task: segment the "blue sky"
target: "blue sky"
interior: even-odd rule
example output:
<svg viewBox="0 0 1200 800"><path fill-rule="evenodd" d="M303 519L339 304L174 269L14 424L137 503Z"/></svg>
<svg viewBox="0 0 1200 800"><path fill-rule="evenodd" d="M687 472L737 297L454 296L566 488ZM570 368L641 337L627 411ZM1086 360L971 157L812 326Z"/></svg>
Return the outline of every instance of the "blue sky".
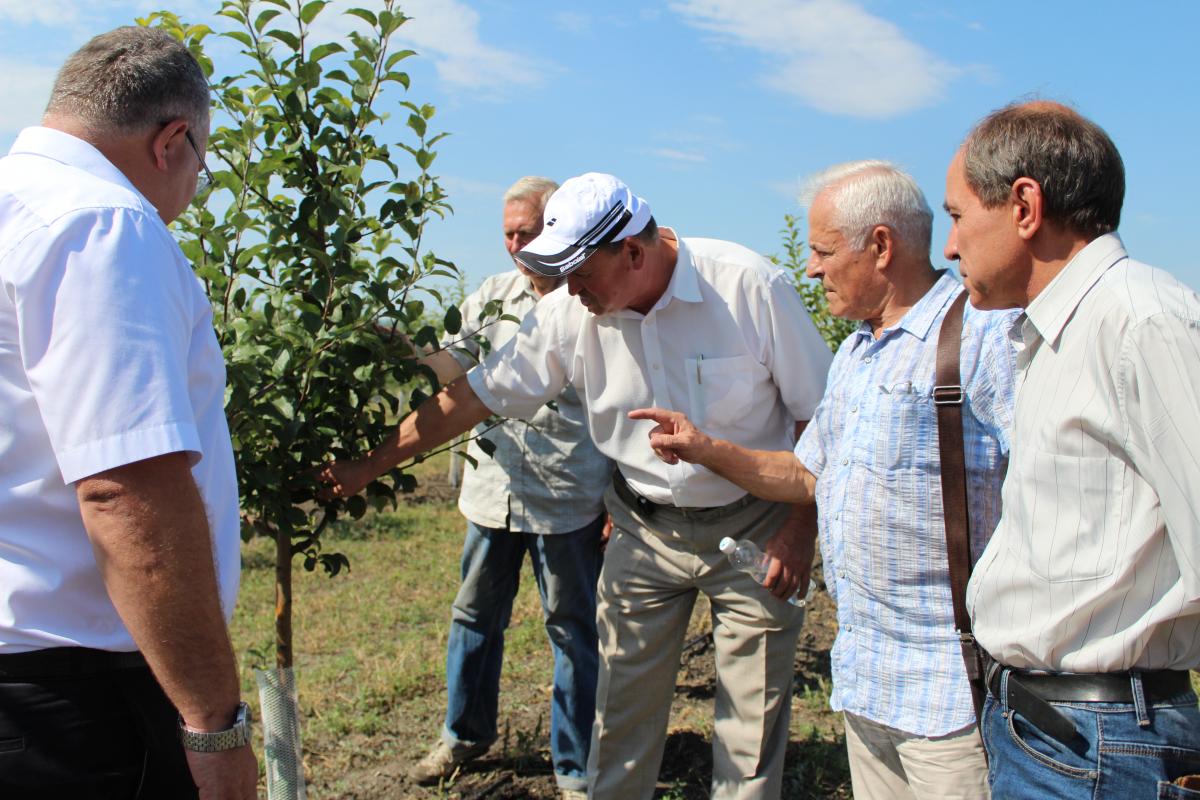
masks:
<svg viewBox="0 0 1200 800"><path fill-rule="evenodd" d="M891 159L913 172L937 212L934 263L939 266L947 224L941 211L945 169L960 139L979 117L1011 100L1033 94L1069 102L1106 128L1125 158L1128 185L1121 232L1133 256L1169 270L1194 287L1200 287L1200 260L1187 244L1199 208L1193 188L1200 186L1200 51L1193 38L1200 27L1200 3L1052 0L1036 3L944 2L940 0L613 0L607 3L536 0L408 0L402 39L422 56L405 62L413 81L407 99L438 106L433 128L453 133L441 143L435 167L457 212L433 228L427 243L466 272L468 285L509 266L500 238L500 194L519 175L534 173L562 179L591 169L615 173L648 200L658 220L683 234L732 239L766 253L778 251L783 214L799 212L794 195L804 177L832 163L859 158ZM0 150L6 151L20 127L37 122L57 65L89 37L159 7L175 11L189 21L216 24L216 0L154 2L94 0L0 0ZM219 72L226 54L213 50Z"/></svg>

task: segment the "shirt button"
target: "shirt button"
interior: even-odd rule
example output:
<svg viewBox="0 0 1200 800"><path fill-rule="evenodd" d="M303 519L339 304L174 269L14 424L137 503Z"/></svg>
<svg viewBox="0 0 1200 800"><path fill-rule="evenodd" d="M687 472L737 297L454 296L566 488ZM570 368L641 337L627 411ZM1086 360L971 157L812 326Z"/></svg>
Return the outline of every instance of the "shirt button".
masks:
<svg viewBox="0 0 1200 800"><path fill-rule="evenodd" d="M867 363L871 363L872 359L872 356L868 356L864 358L864 362Z"/></svg>
<svg viewBox="0 0 1200 800"><path fill-rule="evenodd" d="M847 459L843 459L842 464L844 465L848 465L849 461L848 457Z"/></svg>
<svg viewBox="0 0 1200 800"><path fill-rule="evenodd" d="M853 628L851 625L846 625L844 629L848 632L852 632Z"/></svg>
<svg viewBox="0 0 1200 800"><path fill-rule="evenodd" d="M654 363L651 367L655 370L659 370L660 369L660 365L658 363Z"/></svg>
<svg viewBox="0 0 1200 800"><path fill-rule="evenodd" d="M852 407L851 410L852 413L856 413L858 409L857 405L856 405Z"/></svg>

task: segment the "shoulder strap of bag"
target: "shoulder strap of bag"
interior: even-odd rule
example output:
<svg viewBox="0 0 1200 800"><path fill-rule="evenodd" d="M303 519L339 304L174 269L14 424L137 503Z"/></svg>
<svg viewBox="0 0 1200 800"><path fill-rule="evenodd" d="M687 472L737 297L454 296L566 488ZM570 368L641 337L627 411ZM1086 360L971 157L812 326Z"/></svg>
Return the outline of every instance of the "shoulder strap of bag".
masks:
<svg viewBox="0 0 1200 800"><path fill-rule="evenodd" d="M962 408L964 393L961 383L960 357L964 307L968 295L964 289L953 302L941 326L937 349L935 385L933 395L938 421L938 434L945 529L955 624L970 686L977 722L982 723L982 706L985 693L982 659L974 638L966 605L966 589L972 568L964 446Z"/></svg>

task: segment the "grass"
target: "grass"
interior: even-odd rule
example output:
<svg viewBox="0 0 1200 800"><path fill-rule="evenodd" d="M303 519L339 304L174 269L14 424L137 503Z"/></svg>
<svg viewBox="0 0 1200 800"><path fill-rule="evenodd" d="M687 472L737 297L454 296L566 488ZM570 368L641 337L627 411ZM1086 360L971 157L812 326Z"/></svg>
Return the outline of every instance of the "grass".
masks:
<svg viewBox="0 0 1200 800"><path fill-rule="evenodd" d="M310 800L333 798L453 798L470 796L547 798L553 797L548 758L549 698L553 662L542 624L542 611L534 582L527 566L507 634L501 698L500 739L488 759L497 760L502 771L484 777L500 788L480 790L480 775L468 772L426 790L406 785L402 776L408 765L436 741L444 712L444 658L450 607L457 589L464 523L452 500L407 499L396 511L371 515L356 523L342 523L328 532L324 550L348 555L351 570L334 578L298 567L294 575L294 652ZM787 798L837 797L846 783L840 720L828 711L828 686L820 683L793 698L793 730L785 786ZM258 712L254 668L274 666L274 543L257 539L244 546L242 587L231 630L240 659L244 695ZM707 797L710 762L708 751L712 728L711 693L694 700L679 693L670 726L678 766L665 769L659 797L680 800ZM445 455L418 467L422 485L445 479ZM701 597L688 639L707 631L707 602ZM705 670L686 677L703 690ZM519 781L532 775L543 782L532 789ZM504 770L516 774L507 784Z"/></svg>
<svg viewBox="0 0 1200 800"><path fill-rule="evenodd" d="M445 641L452 599L457 591L463 520L452 503L405 503L395 512L374 514L357 523L340 523L326 535L325 550L346 553L352 569L334 578L298 567L294 575L294 658L303 720L303 739L310 778L317 786L369 759L396 752L400 735L411 735L411 723L396 719L398 709L423 724L420 735L433 742L443 708ZM258 538L243 547L243 582L230 633L241 659L242 691L254 707L258 704L253 668L274 667L274 544ZM506 651L512 665L528 664L526 680L550 680L550 661L540 656L544 645L538 596L530 580L524 582L514 610ZM421 465L420 481L445 472L445 458Z"/></svg>

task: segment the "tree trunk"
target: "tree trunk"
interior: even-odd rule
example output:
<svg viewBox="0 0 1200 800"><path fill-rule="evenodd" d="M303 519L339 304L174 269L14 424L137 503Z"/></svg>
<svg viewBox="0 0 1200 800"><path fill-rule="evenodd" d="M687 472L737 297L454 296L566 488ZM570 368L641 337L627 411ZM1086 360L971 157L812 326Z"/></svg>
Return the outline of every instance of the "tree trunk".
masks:
<svg viewBox="0 0 1200 800"><path fill-rule="evenodd" d="M292 553L290 535L285 531L277 530L275 535L276 545L276 600L275 617L277 666L282 669L289 668L293 665L292 642Z"/></svg>

